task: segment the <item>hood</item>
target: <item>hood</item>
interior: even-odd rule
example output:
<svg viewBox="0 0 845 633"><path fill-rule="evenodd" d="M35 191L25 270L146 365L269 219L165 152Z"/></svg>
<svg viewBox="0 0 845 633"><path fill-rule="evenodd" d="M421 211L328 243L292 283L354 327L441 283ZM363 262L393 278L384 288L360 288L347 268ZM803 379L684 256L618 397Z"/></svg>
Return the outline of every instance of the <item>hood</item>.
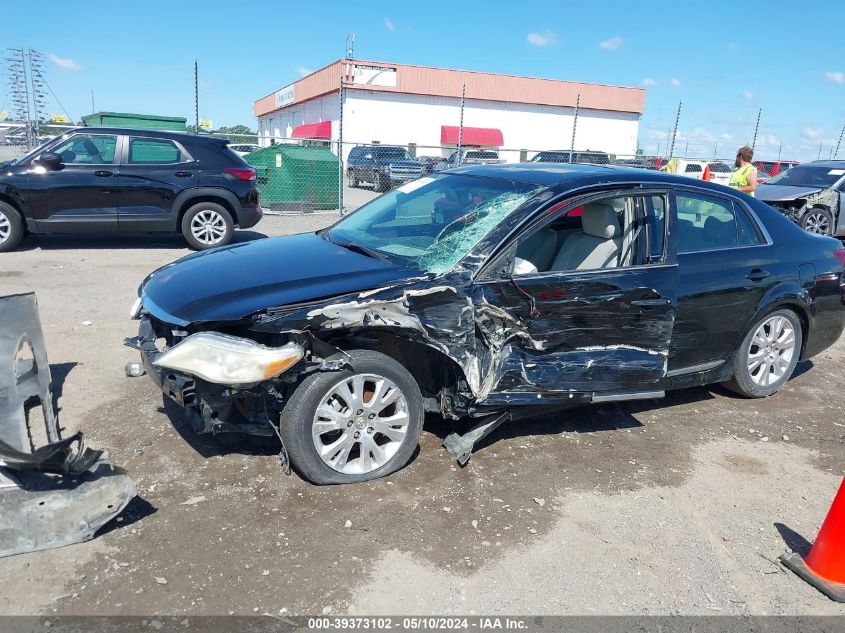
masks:
<svg viewBox="0 0 845 633"><path fill-rule="evenodd" d="M764 201L787 201L797 199L823 190L825 188L771 184L762 184L757 189L755 193L757 198Z"/></svg>
<svg viewBox="0 0 845 633"><path fill-rule="evenodd" d="M144 308L161 320L176 325L184 326L194 322L215 321L233 321L270 307L303 302L374 288L411 276L412 270L357 253L331 243L312 233L273 238L262 239L195 253L163 267L149 275L140 288Z"/></svg>

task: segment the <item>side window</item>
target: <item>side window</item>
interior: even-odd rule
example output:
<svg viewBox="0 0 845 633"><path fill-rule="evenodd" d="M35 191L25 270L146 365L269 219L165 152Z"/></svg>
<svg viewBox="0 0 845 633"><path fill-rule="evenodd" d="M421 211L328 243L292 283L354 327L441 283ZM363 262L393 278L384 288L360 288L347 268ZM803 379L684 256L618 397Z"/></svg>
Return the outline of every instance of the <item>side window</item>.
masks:
<svg viewBox="0 0 845 633"><path fill-rule="evenodd" d="M177 146L171 141L163 139L135 138L130 138L129 143L129 155L128 160L129 164L170 164L180 162L181 153Z"/></svg>
<svg viewBox="0 0 845 633"><path fill-rule="evenodd" d="M701 173L702 169L701 165L697 164L688 164L685 169L685 173Z"/></svg>
<svg viewBox="0 0 845 633"><path fill-rule="evenodd" d="M80 134L72 137L57 147L53 151L61 156L63 164L110 164L114 160L117 137L108 135L96 135Z"/></svg>
<svg viewBox="0 0 845 633"><path fill-rule="evenodd" d="M706 195L683 192L676 195L678 248L679 254L699 251L716 250L760 243L760 238L749 219L741 209L737 215L731 201Z"/></svg>
<svg viewBox="0 0 845 633"><path fill-rule="evenodd" d="M736 204L734 205L738 229L738 241L740 246L754 246L762 243L762 239L750 218L745 211Z"/></svg>
<svg viewBox="0 0 845 633"><path fill-rule="evenodd" d="M626 195L594 200L570 209L523 236L517 245L514 275L527 275L557 271L578 271L624 267L661 261L663 256L666 205L663 196L644 196Z"/></svg>

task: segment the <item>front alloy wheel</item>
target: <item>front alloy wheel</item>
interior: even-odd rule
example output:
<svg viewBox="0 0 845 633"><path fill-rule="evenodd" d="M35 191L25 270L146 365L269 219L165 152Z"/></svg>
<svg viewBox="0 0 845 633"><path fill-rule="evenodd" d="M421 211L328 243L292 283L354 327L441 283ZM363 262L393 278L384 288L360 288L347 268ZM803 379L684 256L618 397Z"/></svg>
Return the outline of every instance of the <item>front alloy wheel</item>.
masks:
<svg viewBox="0 0 845 633"><path fill-rule="evenodd" d="M375 374L357 374L350 378L345 378L332 387L315 412L312 424L312 437L315 447L323 462L334 470L346 474L362 474L371 472L383 466L395 455L405 440L409 425L408 402L400 388L388 378Z"/></svg>
<svg viewBox="0 0 845 633"><path fill-rule="evenodd" d="M831 235L832 227L832 219L829 212L824 209L811 209L801 218L801 224L805 231L815 234L828 236Z"/></svg>
<svg viewBox="0 0 845 633"><path fill-rule="evenodd" d="M423 423L424 412L422 396L414 378L402 364L382 353L368 350L351 350L346 357L346 367L338 371L318 371L306 376L287 399L280 417L280 432L292 466L306 479L317 484L335 484L361 482L385 476L404 466L411 458L417 446Z"/></svg>

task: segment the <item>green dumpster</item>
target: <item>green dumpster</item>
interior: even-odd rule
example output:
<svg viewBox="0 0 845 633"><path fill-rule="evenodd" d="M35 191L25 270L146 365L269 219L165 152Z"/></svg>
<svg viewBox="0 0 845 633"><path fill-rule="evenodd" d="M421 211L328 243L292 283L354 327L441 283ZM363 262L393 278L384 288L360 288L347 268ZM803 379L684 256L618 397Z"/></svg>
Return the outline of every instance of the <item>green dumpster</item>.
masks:
<svg viewBox="0 0 845 633"><path fill-rule="evenodd" d="M261 205L276 210L303 211L321 209L338 209L339 163L337 156L325 147L303 147L283 144L270 146L249 154L243 158L257 170L257 186L261 193Z"/></svg>
<svg viewBox="0 0 845 633"><path fill-rule="evenodd" d="M116 127L186 132L186 118L128 113L98 112L81 117L85 126L96 127Z"/></svg>

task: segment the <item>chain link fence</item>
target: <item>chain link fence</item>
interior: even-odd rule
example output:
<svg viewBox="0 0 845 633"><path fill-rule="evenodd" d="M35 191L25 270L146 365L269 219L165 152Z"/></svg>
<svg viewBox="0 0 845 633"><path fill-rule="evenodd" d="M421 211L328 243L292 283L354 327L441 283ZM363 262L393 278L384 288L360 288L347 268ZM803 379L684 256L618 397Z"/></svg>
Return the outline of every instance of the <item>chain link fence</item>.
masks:
<svg viewBox="0 0 845 633"><path fill-rule="evenodd" d="M637 155L617 155L595 150L565 150L550 148L522 148L439 145L390 145L371 141L356 143L325 139L298 139L282 137L260 137L255 134L211 134L228 140L230 148L256 169L256 184L261 193L261 205L270 213L294 213L352 211L384 192L416 179L461 165L532 163L583 163L665 171L703 180L727 184L733 169L733 158L720 160L697 157L674 157ZM19 158L31 150L36 141L40 146L74 126L42 125L38 135L26 134L25 125L0 126L0 163ZM761 169L759 178L764 181L768 174Z"/></svg>

